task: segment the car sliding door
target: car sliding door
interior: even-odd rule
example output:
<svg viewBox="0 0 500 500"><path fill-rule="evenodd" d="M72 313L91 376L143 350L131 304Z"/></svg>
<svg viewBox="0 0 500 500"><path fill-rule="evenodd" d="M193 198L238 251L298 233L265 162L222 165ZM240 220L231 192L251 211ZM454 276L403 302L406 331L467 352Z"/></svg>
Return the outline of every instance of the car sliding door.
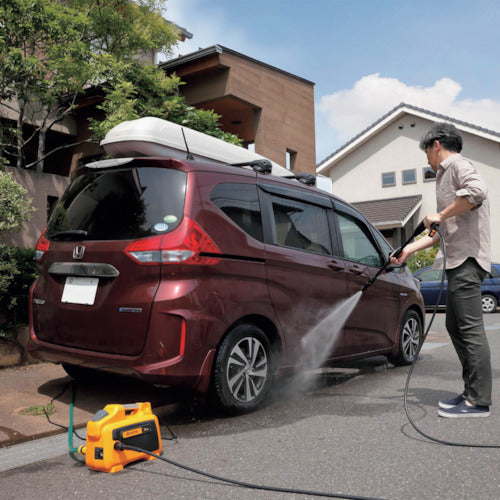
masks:
<svg viewBox="0 0 500 500"><path fill-rule="evenodd" d="M335 305L346 297L346 276L343 260L335 257L332 247L331 229L332 205L330 199L307 191L284 188L280 185L266 184L260 185L262 194L266 236L266 268L271 298L281 327L285 365L300 363L304 355L301 339L325 317L329 314ZM336 355L342 353L341 336L339 342L329 347ZM332 353L326 352L324 358L331 357Z"/></svg>

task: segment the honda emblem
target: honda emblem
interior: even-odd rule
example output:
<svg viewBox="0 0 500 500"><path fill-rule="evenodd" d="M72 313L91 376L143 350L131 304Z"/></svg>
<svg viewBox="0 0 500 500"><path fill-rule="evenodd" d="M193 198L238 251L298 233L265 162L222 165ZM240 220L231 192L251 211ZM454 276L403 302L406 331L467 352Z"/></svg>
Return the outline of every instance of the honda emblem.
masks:
<svg viewBox="0 0 500 500"><path fill-rule="evenodd" d="M73 258L76 259L82 259L84 255L85 249L85 247L83 246L78 245L74 247L73 252Z"/></svg>

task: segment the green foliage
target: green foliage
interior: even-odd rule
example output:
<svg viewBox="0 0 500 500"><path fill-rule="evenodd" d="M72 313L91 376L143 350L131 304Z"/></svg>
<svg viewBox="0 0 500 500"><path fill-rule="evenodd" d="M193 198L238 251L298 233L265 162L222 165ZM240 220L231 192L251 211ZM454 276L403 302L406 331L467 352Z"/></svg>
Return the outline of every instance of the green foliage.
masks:
<svg viewBox="0 0 500 500"><path fill-rule="evenodd" d="M412 273L424 268L431 266L434 262L437 253L439 249L439 243L430 248L418 251L413 254L407 259L407 263L408 267Z"/></svg>
<svg viewBox="0 0 500 500"><path fill-rule="evenodd" d="M36 164L38 170L43 170L43 159L51 153L45 151L46 132L74 111L82 91L92 86L102 88L105 94L101 108L107 115L103 122L91 121L94 139L101 139L108 130L121 121L147 116L157 116L190 126L234 143L240 142L236 136L222 132L218 123L219 116L212 112L190 108L178 94L180 80L175 76L168 77L159 67L143 61L158 51L168 56L179 39L177 29L161 16L167 0L1 0L0 5L0 111L15 112L19 117L17 125L5 130L2 145L11 156L17 158L17 166L29 167ZM25 154L27 150L38 151L35 164L26 164ZM36 123L40 125L36 133L26 134L26 123Z"/></svg>
<svg viewBox="0 0 500 500"><path fill-rule="evenodd" d="M237 145L241 145L242 141L238 136L222 131L218 122L221 117L212 110L197 109L186 104L184 98L178 95L178 87L183 84L177 76L168 76L156 66L144 64L136 60L131 60L126 63L121 62L115 66L112 77L106 83L106 96L104 102L97 107L103 111L105 116L104 120L90 119L90 128L95 140L101 140L110 129L121 122L148 116L152 116L168 120L188 127Z"/></svg>
<svg viewBox="0 0 500 500"><path fill-rule="evenodd" d="M28 317L28 298L29 287L36 277L35 256L34 249L12 248L0 244L0 338L10 338L12 334L12 329L18 321L26 322ZM27 196L26 190L14 180L12 174L0 171L0 233L10 230L20 230L23 221L28 220L33 210L32 202Z"/></svg>
<svg viewBox="0 0 500 500"><path fill-rule="evenodd" d="M0 171L0 232L11 230L19 230L23 222L28 220L33 209L31 199L28 198L26 190L13 178L12 174L6 172Z"/></svg>
<svg viewBox="0 0 500 500"><path fill-rule="evenodd" d="M28 302L29 290L37 275L37 269L35 261L35 250L31 248L13 248L0 245L0 339L10 340L14 337L16 325L28 323Z"/></svg>

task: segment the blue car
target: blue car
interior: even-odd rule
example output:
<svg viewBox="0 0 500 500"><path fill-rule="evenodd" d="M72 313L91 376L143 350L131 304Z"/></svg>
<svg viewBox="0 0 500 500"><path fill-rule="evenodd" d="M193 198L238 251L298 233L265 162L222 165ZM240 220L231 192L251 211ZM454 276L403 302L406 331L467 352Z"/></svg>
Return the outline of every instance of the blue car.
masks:
<svg viewBox="0 0 500 500"><path fill-rule="evenodd" d="M441 283L442 269L434 269L430 266L414 273L414 277L420 281L420 290L423 297L426 308L431 308L435 306L437 302ZM482 308L484 313L491 313L496 311L500 297L500 264L492 264L491 268L491 272L486 278L481 286L482 300ZM445 278L443 291L439 303L440 308L446 306L446 298L447 282Z"/></svg>

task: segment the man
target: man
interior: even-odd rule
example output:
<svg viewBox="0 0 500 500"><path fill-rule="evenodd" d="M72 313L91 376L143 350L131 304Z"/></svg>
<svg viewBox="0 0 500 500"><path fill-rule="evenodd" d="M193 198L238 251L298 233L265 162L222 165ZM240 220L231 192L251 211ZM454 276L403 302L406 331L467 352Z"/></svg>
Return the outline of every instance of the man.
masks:
<svg viewBox="0 0 500 500"><path fill-rule="evenodd" d="M463 368L464 392L448 401L440 401L438 414L443 417L455 418L464 417L488 417L490 413L492 378L490 352L483 322L480 287L486 275L490 270L490 246L489 207L487 197L487 189L471 161L461 156L462 138L454 125L437 122L421 140L420 147L426 153L429 164L437 175L436 182L437 213L428 214L423 221L429 230L431 224L438 223L446 244L446 274L448 282L446 309L446 326ZM431 238L421 238L406 246L398 258L390 258L393 263L400 265L414 252L434 245L440 239L437 233ZM440 249L434 266L439 266L442 256Z"/></svg>

